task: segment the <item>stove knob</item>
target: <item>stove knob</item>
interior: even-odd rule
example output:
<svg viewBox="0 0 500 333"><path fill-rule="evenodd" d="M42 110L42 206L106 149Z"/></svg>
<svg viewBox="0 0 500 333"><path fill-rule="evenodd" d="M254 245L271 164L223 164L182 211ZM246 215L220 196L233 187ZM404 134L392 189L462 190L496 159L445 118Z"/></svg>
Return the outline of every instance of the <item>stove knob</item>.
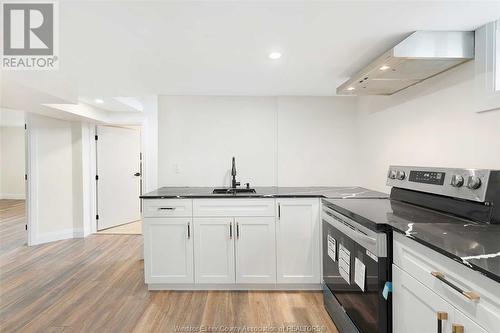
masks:
<svg viewBox="0 0 500 333"><path fill-rule="evenodd" d="M458 188L463 186L464 182L464 178L460 175L453 175L450 183L453 187L457 187Z"/></svg>
<svg viewBox="0 0 500 333"><path fill-rule="evenodd" d="M388 176L388 178L392 179L396 179L396 171L394 170L390 170Z"/></svg>
<svg viewBox="0 0 500 333"><path fill-rule="evenodd" d="M481 185L481 180L479 177L475 176L469 176L468 178L467 187L470 189L478 189Z"/></svg>
<svg viewBox="0 0 500 333"><path fill-rule="evenodd" d="M399 180L404 180L406 177L406 175L404 171L400 170L399 169L396 173L396 178Z"/></svg>

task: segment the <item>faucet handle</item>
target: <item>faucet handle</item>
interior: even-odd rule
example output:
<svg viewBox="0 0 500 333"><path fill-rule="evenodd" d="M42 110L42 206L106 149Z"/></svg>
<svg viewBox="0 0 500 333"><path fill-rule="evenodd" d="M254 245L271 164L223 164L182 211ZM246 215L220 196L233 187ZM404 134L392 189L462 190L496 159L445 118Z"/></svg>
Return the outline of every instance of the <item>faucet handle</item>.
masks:
<svg viewBox="0 0 500 333"><path fill-rule="evenodd" d="M250 183L248 182L246 183L245 184L247 189L251 188L250 187Z"/></svg>

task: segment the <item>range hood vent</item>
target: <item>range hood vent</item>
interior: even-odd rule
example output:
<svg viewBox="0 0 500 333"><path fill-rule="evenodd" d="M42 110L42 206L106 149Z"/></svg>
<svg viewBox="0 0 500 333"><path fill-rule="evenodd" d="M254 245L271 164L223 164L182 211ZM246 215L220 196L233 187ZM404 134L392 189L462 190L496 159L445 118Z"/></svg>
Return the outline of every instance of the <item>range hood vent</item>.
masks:
<svg viewBox="0 0 500 333"><path fill-rule="evenodd" d="M413 33L401 42L378 58L337 88L337 95L391 95L445 71L474 58L474 31L465 32L459 31L418 31Z"/></svg>

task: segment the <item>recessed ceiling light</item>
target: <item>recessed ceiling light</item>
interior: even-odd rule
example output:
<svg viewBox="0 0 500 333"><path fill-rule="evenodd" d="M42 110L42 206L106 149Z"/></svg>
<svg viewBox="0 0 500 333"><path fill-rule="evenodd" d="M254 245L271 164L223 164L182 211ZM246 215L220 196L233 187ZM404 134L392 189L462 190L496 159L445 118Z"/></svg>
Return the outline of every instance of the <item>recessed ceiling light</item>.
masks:
<svg viewBox="0 0 500 333"><path fill-rule="evenodd" d="M105 102L101 99L98 98L93 101L98 104L102 104Z"/></svg>
<svg viewBox="0 0 500 333"><path fill-rule="evenodd" d="M355 87L348 87L347 89L348 91L352 91L355 90Z"/></svg>
<svg viewBox="0 0 500 333"><path fill-rule="evenodd" d="M383 71L384 71L390 68L390 66L386 65L384 65L379 68L379 69Z"/></svg>
<svg viewBox="0 0 500 333"><path fill-rule="evenodd" d="M273 52L269 53L268 57L273 60L275 60L281 58L282 54L278 52Z"/></svg>

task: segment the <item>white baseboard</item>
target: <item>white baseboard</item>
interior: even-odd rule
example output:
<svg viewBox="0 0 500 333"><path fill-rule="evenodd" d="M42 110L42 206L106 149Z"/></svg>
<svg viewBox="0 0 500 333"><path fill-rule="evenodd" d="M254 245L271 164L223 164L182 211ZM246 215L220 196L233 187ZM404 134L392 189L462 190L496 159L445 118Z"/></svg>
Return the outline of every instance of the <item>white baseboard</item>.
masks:
<svg viewBox="0 0 500 333"><path fill-rule="evenodd" d="M51 242L61 240L77 238L83 238L84 234L83 229L67 229L63 230L34 235L32 245L37 245Z"/></svg>
<svg viewBox="0 0 500 333"><path fill-rule="evenodd" d="M318 290L322 290L322 284L148 284L148 290L152 291L157 290L200 290L230 290L234 291L255 290L276 290L280 291L295 290L308 290L313 291Z"/></svg>
<svg viewBox="0 0 500 333"><path fill-rule="evenodd" d="M5 193L1 193L0 195L0 199L4 199L19 200L24 200L25 198L25 194L17 194Z"/></svg>

